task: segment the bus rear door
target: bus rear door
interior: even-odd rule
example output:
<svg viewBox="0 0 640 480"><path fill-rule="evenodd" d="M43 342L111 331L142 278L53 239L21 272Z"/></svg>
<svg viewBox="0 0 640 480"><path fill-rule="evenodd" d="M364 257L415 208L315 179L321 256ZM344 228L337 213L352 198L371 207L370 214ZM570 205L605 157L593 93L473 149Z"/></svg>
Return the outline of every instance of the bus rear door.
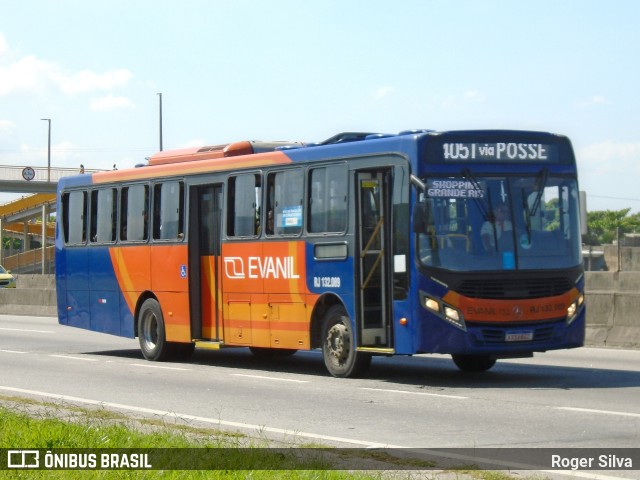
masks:
<svg viewBox="0 0 640 480"><path fill-rule="evenodd" d="M220 264L222 228L222 184L198 186L190 188L189 228L190 314L191 334L193 340L223 341L223 335L220 302Z"/></svg>

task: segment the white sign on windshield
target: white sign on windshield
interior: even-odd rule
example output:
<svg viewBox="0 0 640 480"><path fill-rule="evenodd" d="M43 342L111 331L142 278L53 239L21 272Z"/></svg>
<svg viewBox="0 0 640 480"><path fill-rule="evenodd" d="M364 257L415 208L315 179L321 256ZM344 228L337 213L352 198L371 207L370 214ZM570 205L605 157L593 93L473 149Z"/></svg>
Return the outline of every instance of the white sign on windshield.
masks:
<svg viewBox="0 0 640 480"><path fill-rule="evenodd" d="M429 179L427 182L427 195L431 198L484 198L484 188L482 185L466 180L445 180Z"/></svg>

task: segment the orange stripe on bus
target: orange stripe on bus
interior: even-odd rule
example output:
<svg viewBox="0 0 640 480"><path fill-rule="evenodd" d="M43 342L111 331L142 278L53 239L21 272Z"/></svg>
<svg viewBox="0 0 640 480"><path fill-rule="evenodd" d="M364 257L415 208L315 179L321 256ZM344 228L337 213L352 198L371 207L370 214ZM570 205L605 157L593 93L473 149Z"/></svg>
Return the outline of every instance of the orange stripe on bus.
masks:
<svg viewBox="0 0 640 480"><path fill-rule="evenodd" d="M97 184L126 181L152 179L163 177L212 172L234 169L257 167L268 165L286 164L291 163L291 159L282 152L268 152L242 157L230 157L173 164L166 164L154 166L146 166L134 169L118 170L94 173L92 177L93 182Z"/></svg>
<svg viewBox="0 0 640 480"><path fill-rule="evenodd" d="M543 321L561 318L567 315L567 309L580 295L577 289L573 289L563 295L534 299L517 299L509 300L468 298L455 292L449 292L442 298L445 302L457 308L461 311L465 321L480 322L494 322Z"/></svg>

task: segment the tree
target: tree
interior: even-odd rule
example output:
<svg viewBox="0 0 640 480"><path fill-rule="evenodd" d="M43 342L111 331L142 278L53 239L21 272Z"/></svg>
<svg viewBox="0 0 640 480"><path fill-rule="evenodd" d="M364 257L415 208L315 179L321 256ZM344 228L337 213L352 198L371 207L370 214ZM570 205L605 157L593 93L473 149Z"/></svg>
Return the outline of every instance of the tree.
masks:
<svg viewBox="0 0 640 480"><path fill-rule="evenodd" d="M8 250L12 248L15 250L19 250L20 249L22 244L21 240L17 239L18 238L3 237L2 240L2 248Z"/></svg>
<svg viewBox="0 0 640 480"><path fill-rule="evenodd" d="M583 241L589 245L611 244L617 237L617 230L620 229L620 233L636 233L640 232L640 212L629 216L630 208L619 210L592 211L587 213L587 228L588 232Z"/></svg>

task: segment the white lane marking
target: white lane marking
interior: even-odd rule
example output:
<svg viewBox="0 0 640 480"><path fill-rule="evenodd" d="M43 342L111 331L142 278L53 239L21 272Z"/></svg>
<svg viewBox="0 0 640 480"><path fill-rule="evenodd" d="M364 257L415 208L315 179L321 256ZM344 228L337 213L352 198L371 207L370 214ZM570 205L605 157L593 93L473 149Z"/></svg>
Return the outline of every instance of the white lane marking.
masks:
<svg viewBox="0 0 640 480"><path fill-rule="evenodd" d="M310 382L305 380L289 379L281 378L255 375L243 374L229 374L232 376L260 379L280 381L298 383L308 383Z"/></svg>
<svg viewBox="0 0 640 480"><path fill-rule="evenodd" d="M11 391L9 392L20 393L65 401L111 408L128 411L161 416L165 418L174 418L189 421L197 421L214 425L232 427L279 434L294 437L301 437L357 445L369 448L407 448L400 446L340 437L329 436L307 432L251 424L239 422L226 421L215 418L203 417L135 406L101 401L77 397L5 386L0 386L0 390Z"/></svg>
<svg viewBox="0 0 640 480"><path fill-rule="evenodd" d="M0 352L6 353L19 354L25 354L30 352L22 351L16 351L12 350L0 349Z"/></svg>
<svg viewBox="0 0 640 480"><path fill-rule="evenodd" d="M28 329L8 328L0 327L0 330L7 331L27 332L34 333L56 333L52 331L35 330L33 329Z"/></svg>
<svg viewBox="0 0 640 480"><path fill-rule="evenodd" d="M147 368L162 369L168 370L187 371L191 371L191 369L187 368L176 367L164 366L147 364L135 363L130 363L129 365L131 366Z"/></svg>
<svg viewBox="0 0 640 480"><path fill-rule="evenodd" d="M95 359L82 357L79 357L68 355L51 354L50 357L60 358L63 359L78 360L92 362L96 362L99 360Z"/></svg>
<svg viewBox="0 0 640 480"><path fill-rule="evenodd" d="M364 387L360 387L360 389L365 390L384 392L396 393L405 394L415 395L430 396L446 398L457 399L468 399L468 397L453 395L441 394L425 392L416 392L401 390L388 389L374 388Z"/></svg>
<svg viewBox="0 0 640 480"><path fill-rule="evenodd" d="M640 418L640 413L623 412L615 411L600 410L596 409L591 409L572 407L555 407L556 409L570 411L585 413L591 413L611 415L623 416Z"/></svg>

